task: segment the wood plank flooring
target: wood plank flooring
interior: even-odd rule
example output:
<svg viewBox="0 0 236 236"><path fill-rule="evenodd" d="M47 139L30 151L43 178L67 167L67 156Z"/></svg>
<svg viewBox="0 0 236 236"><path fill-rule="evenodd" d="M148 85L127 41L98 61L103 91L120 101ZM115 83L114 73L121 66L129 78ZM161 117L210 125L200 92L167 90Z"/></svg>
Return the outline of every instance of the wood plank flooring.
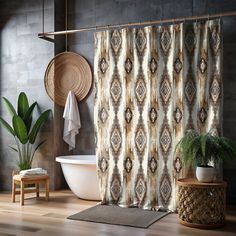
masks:
<svg viewBox="0 0 236 236"><path fill-rule="evenodd" d="M9 193L0 193L0 236L26 236L30 235L55 236L94 236L92 235L100 236L154 236L168 236L173 235L180 236L185 236L189 235L194 236L198 235L201 236L236 236L236 207L230 207L227 211L227 224L222 228L210 230L205 230L190 228L179 224L177 214L171 214L156 222L147 229L134 228L130 227L87 222L70 220L66 219L69 216L94 205L98 202L81 200L76 197L69 191L60 191L50 193L50 201L46 202L41 194L42 197L38 199L34 198L31 198L32 194L29 194L29 199L25 200L25 205L21 207L17 197L16 199L16 203L11 203L11 197Z"/></svg>

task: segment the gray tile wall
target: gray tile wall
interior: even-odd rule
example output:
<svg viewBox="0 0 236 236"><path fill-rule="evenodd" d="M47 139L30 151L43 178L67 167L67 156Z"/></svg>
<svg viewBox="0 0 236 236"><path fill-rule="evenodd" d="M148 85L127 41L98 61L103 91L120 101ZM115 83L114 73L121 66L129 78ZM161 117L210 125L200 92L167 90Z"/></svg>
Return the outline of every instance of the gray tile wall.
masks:
<svg viewBox="0 0 236 236"><path fill-rule="evenodd" d="M49 137L49 141L36 158L39 164L53 172L52 186L59 189L63 183L59 166L53 161L56 155L68 153L66 145L62 141L62 127L63 123L62 116L63 109L52 104L44 89L43 76L46 66L53 55L65 50L65 42L63 37L56 37L55 48L52 43L39 39L34 35L41 30L41 2L26 0L21 1L13 0L6 1L0 0L0 44L1 56L0 60L1 92L0 96L6 96L14 101L18 92L24 89L29 94L32 100L37 99L43 108L51 107L54 111L54 123L50 122L44 129L42 136ZM157 19L209 14L236 10L236 1L232 0L223 1L218 0L106 0L68 0L69 15L68 13L68 29L105 24L111 24L141 21L157 20ZM224 62L224 99L223 130L225 135L236 140L236 66L235 62L236 52L236 17L223 18ZM91 92L88 97L79 104L81 115L82 127L77 138L77 147L71 154L94 154L93 103L93 97ZM0 189L10 189L9 170L13 169L15 160L12 154L6 146L12 141L4 130L0 129ZM93 68L93 32L85 32L69 36L69 50L83 55ZM46 31L50 31L54 21L56 30L65 30L64 22L65 16L64 0L55 0L55 14L53 14L53 0L45 0L47 7L45 14ZM236 162L226 165L224 171L224 176L228 183L227 192L227 197L230 203L236 203ZM1 114L5 114L2 105Z"/></svg>
<svg viewBox="0 0 236 236"><path fill-rule="evenodd" d="M44 87L44 71L49 61L54 55L54 45L37 37L37 33L42 31L42 1L36 1L24 0L20 1L14 0L8 1L0 0L0 89L0 97L5 96L15 105L17 100L18 94L22 91L26 92L30 103L37 101L39 105L38 111L34 112L42 111L53 107L53 103L46 94ZM12 170L16 170L16 166L17 154L10 150L9 145L14 144L14 139L0 126L0 190L8 190L11 186L11 174ZM42 139L48 140L37 152L35 156L33 166L40 166L46 169L50 172L54 168L53 151L53 124L51 116L49 121L45 125L40 135ZM48 0L45 3L45 30L54 30L54 1ZM0 99L0 115L10 122L10 120L3 103L2 99ZM54 171L51 175L51 187L54 187Z"/></svg>

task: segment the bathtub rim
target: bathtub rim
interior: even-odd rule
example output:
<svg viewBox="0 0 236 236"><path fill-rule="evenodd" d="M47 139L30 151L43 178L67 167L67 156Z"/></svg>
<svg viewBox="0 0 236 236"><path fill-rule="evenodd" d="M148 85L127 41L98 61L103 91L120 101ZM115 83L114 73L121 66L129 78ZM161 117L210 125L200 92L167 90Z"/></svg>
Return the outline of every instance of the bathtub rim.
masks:
<svg viewBox="0 0 236 236"><path fill-rule="evenodd" d="M92 154L94 155L71 155L57 156L56 158L56 162L69 164L73 164L88 165L95 165L97 164L96 159L96 155Z"/></svg>

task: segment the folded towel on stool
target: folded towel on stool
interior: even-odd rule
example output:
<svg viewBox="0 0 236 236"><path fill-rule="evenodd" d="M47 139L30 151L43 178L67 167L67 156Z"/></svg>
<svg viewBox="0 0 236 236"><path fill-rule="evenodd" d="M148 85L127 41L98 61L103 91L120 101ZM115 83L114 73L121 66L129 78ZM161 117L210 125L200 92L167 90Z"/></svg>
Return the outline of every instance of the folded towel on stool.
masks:
<svg viewBox="0 0 236 236"><path fill-rule="evenodd" d="M46 175L47 173L47 171L41 168L31 168L33 169L28 169L20 171L20 173L18 173L22 176L26 176L37 175Z"/></svg>

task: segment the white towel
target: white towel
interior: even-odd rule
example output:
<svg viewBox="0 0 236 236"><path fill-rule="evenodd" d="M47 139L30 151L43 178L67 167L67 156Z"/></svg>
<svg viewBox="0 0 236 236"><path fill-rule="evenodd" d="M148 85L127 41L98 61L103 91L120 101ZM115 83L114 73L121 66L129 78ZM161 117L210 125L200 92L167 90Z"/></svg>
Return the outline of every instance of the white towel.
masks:
<svg viewBox="0 0 236 236"><path fill-rule="evenodd" d="M73 150L71 149L75 148L75 140L76 142L75 136L79 133L79 129L81 128L80 114L79 113L78 104L75 95L72 91L70 91L67 97L63 115L64 121L64 128L63 139L69 146L69 150Z"/></svg>
<svg viewBox="0 0 236 236"><path fill-rule="evenodd" d="M47 171L41 168L31 168L33 169L28 169L20 171L19 173L21 176L25 176L38 175L46 175L47 173Z"/></svg>

